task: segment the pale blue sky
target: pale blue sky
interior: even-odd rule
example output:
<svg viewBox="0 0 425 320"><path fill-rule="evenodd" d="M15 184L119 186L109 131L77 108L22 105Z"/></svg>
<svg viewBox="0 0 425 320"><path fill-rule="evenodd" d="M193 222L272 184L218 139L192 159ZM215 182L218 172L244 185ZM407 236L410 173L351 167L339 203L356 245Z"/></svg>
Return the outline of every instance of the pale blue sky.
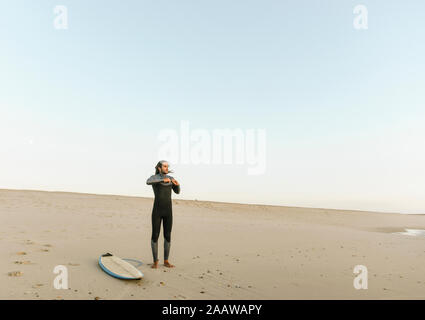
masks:
<svg viewBox="0 0 425 320"><path fill-rule="evenodd" d="M192 128L265 128L267 133L267 171L262 176L248 176L244 166L232 165L211 166L174 164L175 176L182 184L182 193L177 198L282 205L425 213L425 128L425 43L425 1L312 1L62 1L25 1L0 2L0 188L33 189L153 196L145 182L157 160L158 134L162 128L180 129L180 120L189 120ZM353 29L353 8L359 4L366 5L369 12L369 30ZM64 4L68 9L69 30L55 30L53 7Z"/></svg>

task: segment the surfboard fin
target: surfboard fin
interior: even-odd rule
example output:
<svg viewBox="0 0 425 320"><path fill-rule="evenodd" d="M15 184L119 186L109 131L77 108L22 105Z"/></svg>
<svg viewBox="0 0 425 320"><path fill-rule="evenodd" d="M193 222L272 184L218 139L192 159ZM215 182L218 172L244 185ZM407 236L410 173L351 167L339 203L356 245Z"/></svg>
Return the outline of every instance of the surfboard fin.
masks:
<svg viewBox="0 0 425 320"><path fill-rule="evenodd" d="M108 253L104 254L103 253L102 257L113 256L112 254Z"/></svg>

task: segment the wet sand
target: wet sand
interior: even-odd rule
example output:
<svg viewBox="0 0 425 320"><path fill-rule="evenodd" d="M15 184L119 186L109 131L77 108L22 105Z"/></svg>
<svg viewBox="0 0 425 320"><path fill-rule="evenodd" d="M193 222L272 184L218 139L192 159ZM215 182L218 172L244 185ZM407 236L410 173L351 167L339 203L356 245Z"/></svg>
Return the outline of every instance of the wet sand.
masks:
<svg viewBox="0 0 425 320"><path fill-rule="evenodd" d="M425 229L425 215L409 215L370 212L224 203L201 201L173 200L173 224L170 260L177 267L171 269L163 266L163 234L161 229L159 244L160 269L150 269L152 258L150 245L152 198L35 191L0 190L0 299L408 299L425 299L425 237L398 233L410 229ZM110 252L120 257L141 260L144 264L138 268L144 273L144 279L136 281L124 281L110 277L99 268L97 261L100 254ZM368 267L368 290L356 290L353 285L354 276L353 269L357 264ZM58 265L67 266L69 286L67 290L54 288L54 268Z"/></svg>

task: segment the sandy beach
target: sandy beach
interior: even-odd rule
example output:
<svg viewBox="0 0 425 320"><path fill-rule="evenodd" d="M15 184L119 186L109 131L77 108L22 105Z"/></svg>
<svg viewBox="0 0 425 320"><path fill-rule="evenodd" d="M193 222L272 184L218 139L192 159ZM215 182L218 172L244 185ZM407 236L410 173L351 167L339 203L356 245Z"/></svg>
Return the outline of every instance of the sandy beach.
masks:
<svg viewBox="0 0 425 320"><path fill-rule="evenodd" d="M163 232L161 228L159 244L160 269L151 269L152 255L150 246L152 198L37 191L0 190L0 299L425 299L425 237L398 234L406 229L425 229L425 215L406 215L402 214L225 203L201 201L173 200L173 221L170 261L177 266L171 269L163 266ZM144 264L139 267L145 278L136 281L120 280L110 277L99 268L97 260L100 255L108 251L120 257L140 260ZM353 270L356 265L365 265L368 270L368 289L356 290L353 285L354 276ZM54 268L58 265L67 266L69 285L67 290L53 288Z"/></svg>

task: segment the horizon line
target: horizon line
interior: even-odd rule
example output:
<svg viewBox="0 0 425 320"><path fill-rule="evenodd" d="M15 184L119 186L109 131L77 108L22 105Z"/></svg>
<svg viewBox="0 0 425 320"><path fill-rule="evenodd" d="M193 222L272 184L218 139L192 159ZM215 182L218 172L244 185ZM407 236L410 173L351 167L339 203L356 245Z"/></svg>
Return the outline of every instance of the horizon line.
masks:
<svg viewBox="0 0 425 320"><path fill-rule="evenodd" d="M326 208L315 207L301 206L279 205L266 204L250 203L228 202L222 201L202 200L194 199L173 199L171 200L185 201L208 202L212 203L225 204L249 205L253 206L276 207L286 208L307 209L327 210L338 211L351 211L365 213L390 214L415 215L425 215L425 214L421 213L404 213L400 212L380 211L371 211L355 209ZM19 191L24 192L34 192L57 193L80 194L84 195L107 196L113 196L135 198L154 199L154 197L150 197L130 195L118 194L101 193L79 192L75 191L51 190L29 189L18 189L0 188L0 191L10 191L15 192Z"/></svg>

